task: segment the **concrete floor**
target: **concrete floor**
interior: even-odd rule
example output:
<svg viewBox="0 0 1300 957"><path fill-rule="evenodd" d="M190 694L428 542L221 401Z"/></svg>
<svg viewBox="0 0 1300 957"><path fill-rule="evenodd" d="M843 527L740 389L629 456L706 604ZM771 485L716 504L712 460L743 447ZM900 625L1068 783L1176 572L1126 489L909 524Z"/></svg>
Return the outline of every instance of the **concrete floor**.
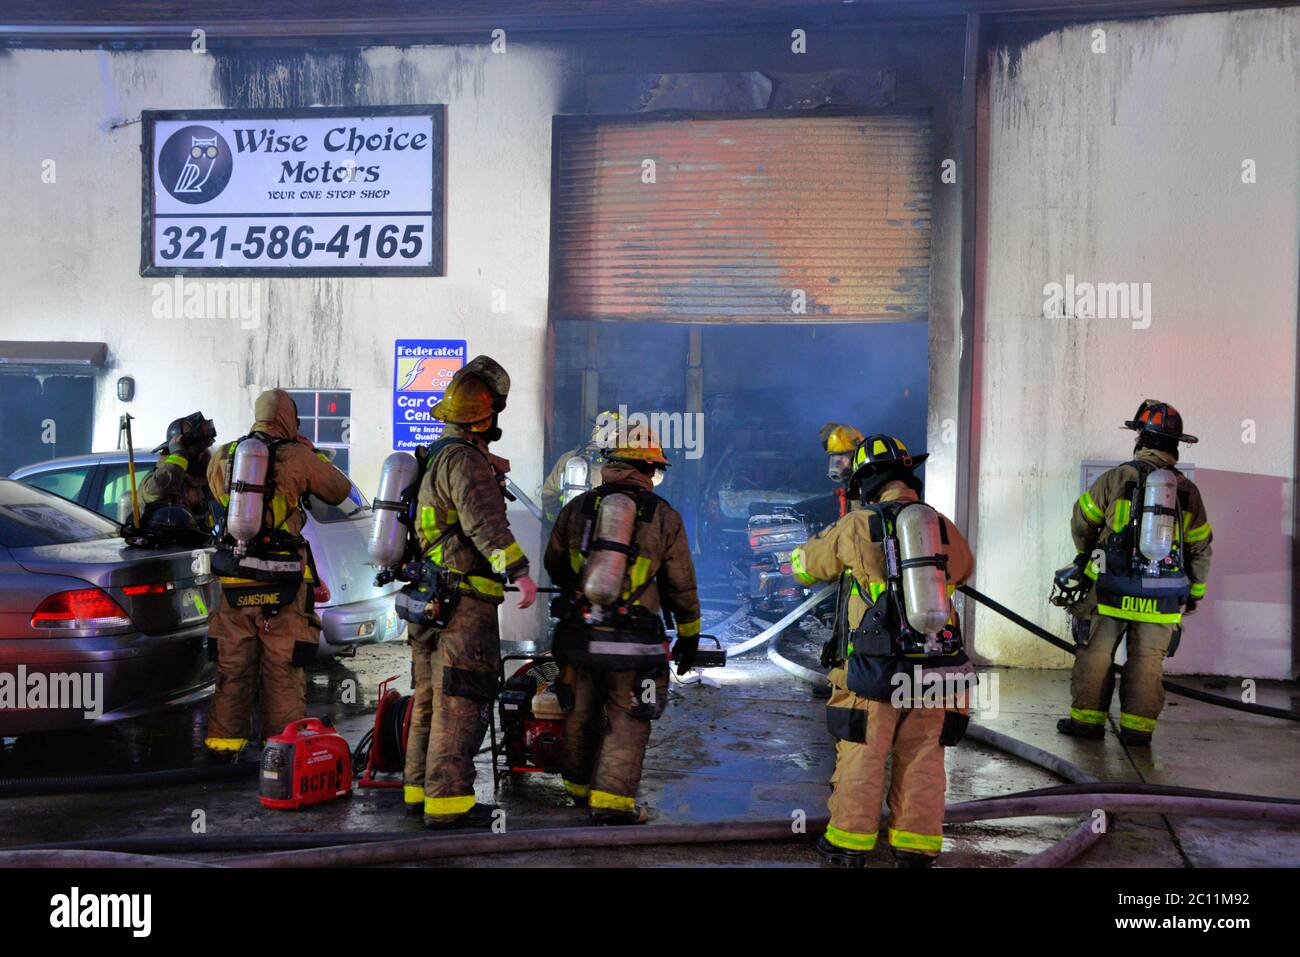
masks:
<svg viewBox="0 0 1300 957"><path fill-rule="evenodd" d="M673 704L654 728L640 796L658 822L785 819L801 809L810 817L824 815L834 751L824 725L824 705L800 682L774 666L760 652L707 673L719 686L673 684ZM1057 735L1053 725L1068 703L1066 671L998 671L998 715L977 717L982 723L1061 755L1106 780L1173 784L1291 797L1300 796L1300 726L1171 697L1149 753L1122 748L1112 730L1102 742L1080 742ZM0 847L134 834L189 834L200 816L208 834L356 830L421 832L420 824L401 813L399 791L359 790L350 798L296 813L268 811L257 802L254 778L237 781L100 795L1 799ZM1105 839L1077 863L1085 867L1300 866L1300 830L1204 819L1121 816ZM199 760L204 705L91 732L20 739L0 748L0 777L104 773L183 766ZM809 845L791 842L485 856L444 862L467 866L821 866ZM395 674L404 692L409 663L404 643L364 648L355 658L314 668L310 676L310 712L330 715L352 743L369 727L378 681ZM941 865L957 867L1006 867L1064 837L1076 824L1075 818L1034 818L948 827ZM1061 783L1048 773L970 741L949 751L948 803ZM507 785L493 798L488 756L480 758L479 799L501 804L510 829L582 825L585 816L569 805L558 777L537 774ZM784 640L783 653L809 664L821 637L814 628ZM1260 703L1293 708L1294 685L1260 688ZM887 850L873 855L875 866L891 866ZM708 617L719 622L726 607L714 606Z"/></svg>

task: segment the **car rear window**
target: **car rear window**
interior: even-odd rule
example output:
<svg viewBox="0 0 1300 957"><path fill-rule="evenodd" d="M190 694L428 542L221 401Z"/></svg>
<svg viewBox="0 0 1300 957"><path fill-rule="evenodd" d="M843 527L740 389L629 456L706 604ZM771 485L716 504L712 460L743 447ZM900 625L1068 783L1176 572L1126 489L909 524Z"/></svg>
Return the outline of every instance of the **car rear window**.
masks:
<svg viewBox="0 0 1300 957"><path fill-rule="evenodd" d="M324 502L315 496L310 496L310 512L314 520L321 523L329 523L343 521L361 517L369 511L369 504L357 487L352 485L349 495L343 502L337 505L331 505Z"/></svg>
<svg viewBox="0 0 1300 957"><path fill-rule="evenodd" d="M118 534L118 525L92 511L47 492L10 480L0 480L0 545L11 548L58 544L112 538Z"/></svg>

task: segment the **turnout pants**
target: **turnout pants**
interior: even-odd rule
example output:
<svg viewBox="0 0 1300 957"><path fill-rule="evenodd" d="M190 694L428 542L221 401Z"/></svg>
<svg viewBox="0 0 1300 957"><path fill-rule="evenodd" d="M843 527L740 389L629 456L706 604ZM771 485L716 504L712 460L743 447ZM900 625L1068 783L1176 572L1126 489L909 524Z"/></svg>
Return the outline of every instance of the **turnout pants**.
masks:
<svg viewBox="0 0 1300 957"><path fill-rule="evenodd" d="M1115 677L1110 670L1116 651L1127 630L1127 656L1120 683L1120 726L1131 731L1150 734L1163 707L1165 694L1162 683L1164 662L1176 625L1138 622L1096 614L1092 619L1086 640L1079 643L1071 678L1071 716L1077 723L1104 726L1113 695Z"/></svg>
<svg viewBox="0 0 1300 957"><path fill-rule="evenodd" d="M211 621L208 634L216 639L218 656L215 694L210 710L203 744L212 751L238 751L246 744L252 733L252 711L255 694L260 691L261 734L263 738L280 733L285 726L306 716L306 679L303 667L293 665L295 643L306 643L314 648L318 641L319 620L306 612L308 584L303 583L293 601L273 613L264 613L261 607L236 607L232 602L237 601L241 589L233 588L223 593L219 609Z"/></svg>
<svg viewBox="0 0 1300 957"><path fill-rule="evenodd" d="M441 631L413 624L408 626L412 660L413 701L404 772L404 801L409 805L423 805L424 815L440 823L451 822L475 806L475 758L489 726L490 710L496 696L500 649L497 604L462 595L446 628Z"/></svg>
<svg viewBox="0 0 1300 957"><path fill-rule="evenodd" d="M825 836L831 844L850 850L869 851L876 845L886 784L886 763L892 753L893 764L887 799L890 813L889 843L893 849L937 856L941 850L946 780L944 748L939 741L947 710L943 708L899 708L886 701L861 698L846 688L844 666L830 671L832 690L827 709L844 709L830 712L829 723L837 737L835 769L831 780L832 794L828 802L831 818Z"/></svg>
<svg viewBox="0 0 1300 957"><path fill-rule="evenodd" d="M668 694L667 667L651 677L632 671L611 671L584 666L564 665L559 684L572 694L572 708L566 716L562 757L562 772L566 790L579 801L585 799L591 809L633 813L645 753L651 730L651 719L662 713Z"/></svg>

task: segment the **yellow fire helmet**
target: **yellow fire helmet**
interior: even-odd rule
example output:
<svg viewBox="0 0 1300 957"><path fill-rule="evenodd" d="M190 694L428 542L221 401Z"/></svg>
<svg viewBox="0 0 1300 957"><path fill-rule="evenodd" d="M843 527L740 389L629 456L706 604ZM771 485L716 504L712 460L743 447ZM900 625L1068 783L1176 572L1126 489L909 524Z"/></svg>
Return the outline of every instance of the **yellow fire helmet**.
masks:
<svg viewBox="0 0 1300 957"><path fill-rule="evenodd" d="M597 415L593 422L590 442L601 449L610 449L615 446L617 435L617 424L620 417L618 412L606 410Z"/></svg>
<svg viewBox="0 0 1300 957"><path fill-rule="evenodd" d="M670 467L671 463L667 459L657 439L648 427L637 424L629 425L619 438L613 449L606 454L606 458L611 461L662 468Z"/></svg>
<svg viewBox="0 0 1300 957"><path fill-rule="evenodd" d="M464 367L456 373L442 398L431 410L434 417L444 422L461 426L472 432L486 431L491 428L496 411L495 394L485 381Z"/></svg>
<svg viewBox="0 0 1300 957"><path fill-rule="evenodd" d="M489 356L479 355L474 358L461 370L464 374L477 376L487 386L494 396L494 410L498 412L504 410L511 383L509 375L503 367Z"/></svg>
<svg viewBox="0 0 1300 957"><path fill-rule="evenodd" d="M854 426L832 422L828 422L820 429L819 433L824 450L829 454L852 453L863 440L863 435Z"/></svg>

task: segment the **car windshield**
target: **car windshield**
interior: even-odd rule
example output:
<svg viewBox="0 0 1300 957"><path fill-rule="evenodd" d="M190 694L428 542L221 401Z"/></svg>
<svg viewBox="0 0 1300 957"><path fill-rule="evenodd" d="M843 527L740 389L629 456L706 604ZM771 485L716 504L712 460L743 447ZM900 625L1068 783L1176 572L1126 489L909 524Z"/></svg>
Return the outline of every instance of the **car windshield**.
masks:
<svg viewBox="0 0 1300 957"><path fill-rule="evenodd" d="M802 461L793 456L754 454L740 454L724 479L724 487L736 491L784 491L804 493L813 493L826 490L824 468L819 472L815 467L816 463Z"/></svg>
<svg viewBox="0 0 1300 957"><path fill-rule="evenodd" d="M0 545L11 548L58 544L111 538L118 535L118 526L104 517L56 495L15 481L0 480Z"/></svg>
<svg viewBox="0 0 1300 957"><path fill-rule="evenodd" d="M310 514L315 522L326 523L339 522L362 517L369 509L368 502L356 486L352 485L348 497L338 505L327 504L315 496L310 496Z"/></svg>

